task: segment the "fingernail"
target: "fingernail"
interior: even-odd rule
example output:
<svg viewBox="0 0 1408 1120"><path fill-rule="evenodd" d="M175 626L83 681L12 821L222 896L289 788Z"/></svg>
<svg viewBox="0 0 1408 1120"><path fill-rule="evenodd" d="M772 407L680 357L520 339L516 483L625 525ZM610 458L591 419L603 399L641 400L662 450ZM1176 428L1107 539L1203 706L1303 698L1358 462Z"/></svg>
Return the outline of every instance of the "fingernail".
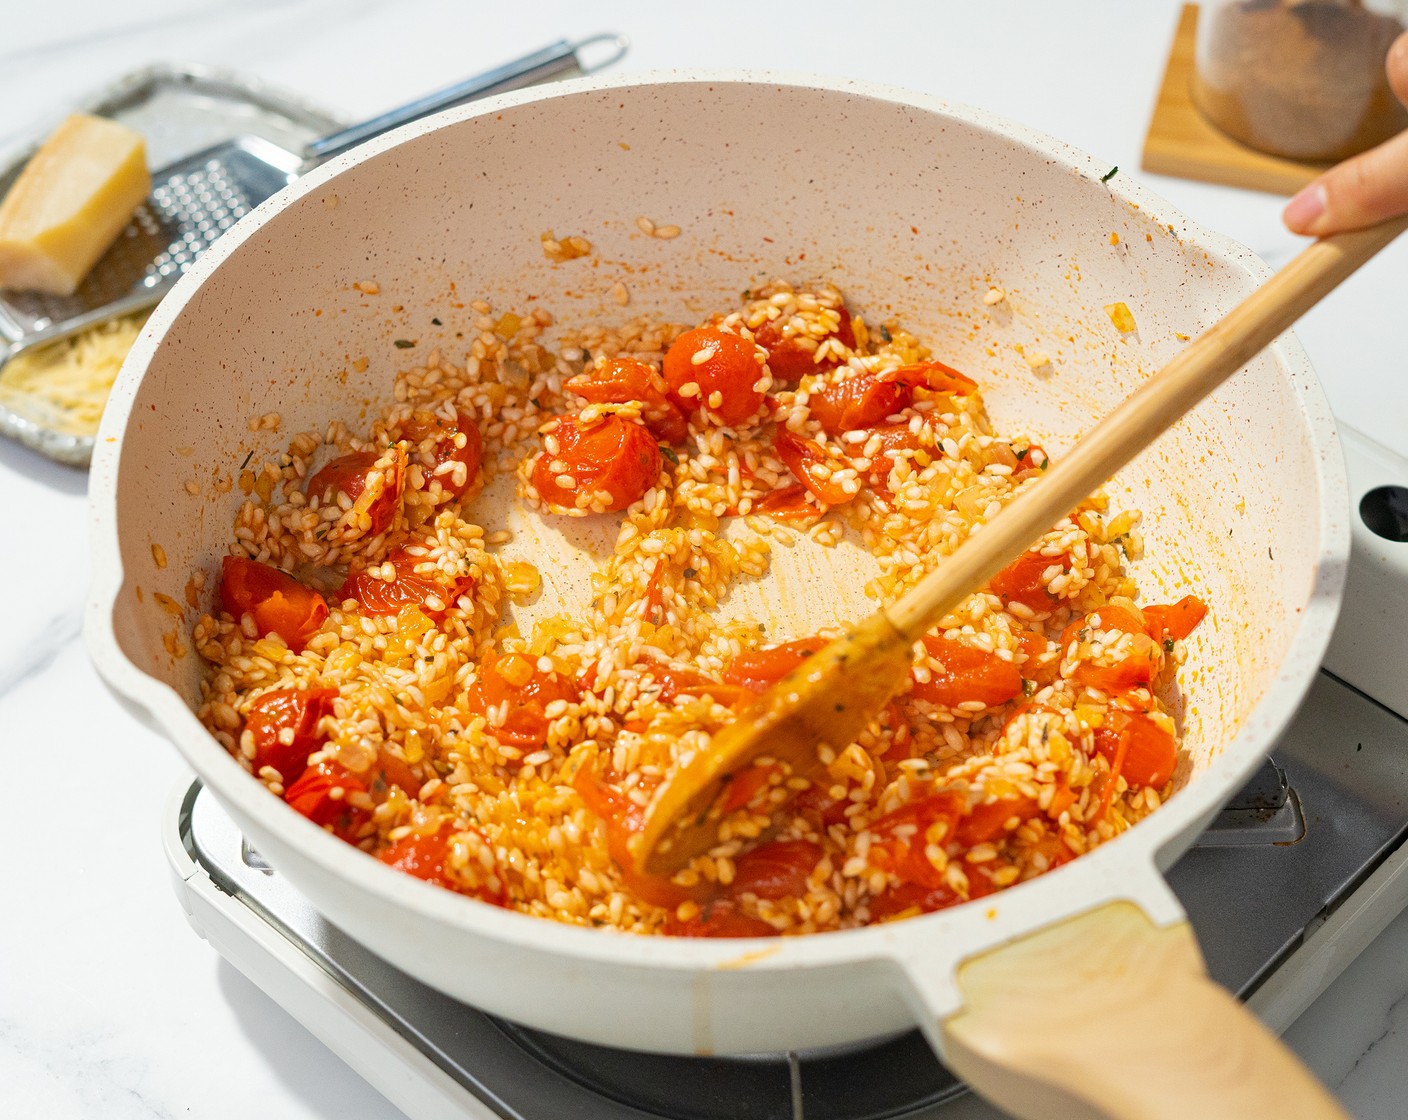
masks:
<svg viewBox="0 0 1408 1120"><path fill-rule="evenodd" d="M1307 232L1314 222L1325 212L1327 200L1325 188L1322 183L1312 183L1294 196L1283 211L1283 221L1291 230L1299 232Z"/></svg>

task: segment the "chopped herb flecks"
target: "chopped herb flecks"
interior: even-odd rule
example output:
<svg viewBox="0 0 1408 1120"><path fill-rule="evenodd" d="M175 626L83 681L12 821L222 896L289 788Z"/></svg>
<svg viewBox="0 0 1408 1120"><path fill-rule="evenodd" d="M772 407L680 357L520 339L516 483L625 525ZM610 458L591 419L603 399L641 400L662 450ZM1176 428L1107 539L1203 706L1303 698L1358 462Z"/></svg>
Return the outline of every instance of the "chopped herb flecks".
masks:
<svg viewBox="0 0 1408 1120"><path fill-rule="evenodd" d="M443 325L441 320L438 318L432 318L431 322L434 325L439 326Z"/></svg>
<svg viewBox="0 0 1408 1120"><path fill-rule="evenodd" d="M883 342L888 343L892 341L892 337L886 325L881 324L880 329L880 334Z"/></svg>
<svg viewBox="0 0 1408 1120"><path fill-rule="evenodd" d="M397 348L402 349L413 348L416 344L413 340L399 339L393 341L393 345Z"/></svg>
<svg viewBox="0 0 1408 1120"><path fill-rule="evenodd" d="M1165 638L1163 644L1164 651L1168 653L1172 653L1174 649L1174 639L1170 638Z"/></svg>
<svg viewBox="0 0 1408 1120"><path fill-rule="evenodd" d="M1100 181L1103 183L1107 182L1115 176L1119 169L1117 165L1111 168L1106 174L1101 177Z"/></svg>
<svg viewBox="0 0 1408 1120"><path fill-rule="evenodd" d="M689 579L694 579L698 574L696 569L692 568L685 568L683 571L684 578Z"/></svg>
<svg viewBox="0 0 1408 1120"><path fill-rule="evenodd" d="M671 447L661 444L660 449L663 456L673 464L678 465L680 460L678 455Z"/></svg>

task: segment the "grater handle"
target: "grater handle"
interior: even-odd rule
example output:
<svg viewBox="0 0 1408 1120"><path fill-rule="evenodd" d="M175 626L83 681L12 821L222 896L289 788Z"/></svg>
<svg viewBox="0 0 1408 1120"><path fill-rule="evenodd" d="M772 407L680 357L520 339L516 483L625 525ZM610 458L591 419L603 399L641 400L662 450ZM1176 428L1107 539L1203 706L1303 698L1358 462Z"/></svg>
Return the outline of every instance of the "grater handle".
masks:
<svg viewBox="0 0 1408 1120"><path fill-rule="evenodd" d="M628 49L628 41L623 35L601 34L579 41L559 40L539 50L372 118L310 142L304 150L305 158L313 162L321 162L358 144L408 122L471 100L528 86L566 75L588 73L619 60ZM589 66L584 65L578 55L582 48L609 43L613 53Z"/></svg>

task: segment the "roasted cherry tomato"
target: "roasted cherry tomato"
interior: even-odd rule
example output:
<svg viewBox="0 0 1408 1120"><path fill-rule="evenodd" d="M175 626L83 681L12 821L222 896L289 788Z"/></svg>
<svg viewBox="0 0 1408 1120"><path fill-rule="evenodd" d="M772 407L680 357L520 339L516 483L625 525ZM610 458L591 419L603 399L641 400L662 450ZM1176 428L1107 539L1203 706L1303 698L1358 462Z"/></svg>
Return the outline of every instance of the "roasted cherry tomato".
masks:
<svg viewBox="0 0 1408 1120"><path fill-rule="evenodd" d="M1079 643L1088 639L1093 631L1117 631L1131 635L1128 653L1116 660L1102 663L1082 661L1075 668L1073 678L1077 683L1109 693L1115 693L1148 685L1157 674L1161 663L1159 647L1147 634L1145 620L1127 609L1107 604L1088 615L1073 621L1063 630L1060 643L1063 656L1073 642Z"/></svg>
<svg viewBox="0 0 1408 1120"><path fill-rule="evenodd" d="M877 922L945 909L967 901L944 882L932 887L925 887L916 882L906 881L898 884L872 899L869 905L871 920Z"/></svg>
<svg viewBox="0 0 1408 1120"><path fill-rule="evenodd" d="M457 884L445 868L455 830L452 822L443 822L438 830L428 835L422 835L413 831L376 854L379 860L407 874L449 889L456 889Z"/></svg>
<svg viewBox="0 0 1408 1120"><path fill-rule="evenodd" d="M713 417L723 425L736 426L756 415L764 401L765 392L755 387L763 374L756 346L741 337L716 328L705 327L685 332L671 346L664 356L663 373L670 399L686 416L704 408L706 418Z"/></svg>
<svg viewBox="0 0 1408 1120"><path fill-rule="evenodd" d="M1022 690L1022 676L1015 664L989 652L941 635L927 635L921 641L929 655L939 665L930 668L930 679L925 682L913 680L910 693L915 697L942 706L952 708L963 702L978 701L989 707L995 707L1019 695Z"/></svg>
<svg viewBox="0 0 1408 1120"><path fill-rule="evenodd" d="M337 593L340 600L353 599L359 603L362 613L375 616L394 615L407 606L415 606L431 618L439 618L463 596L471 592L475 584L473 577L467 575L451 580L438 571L433 575L418 573L415 568L427 562L424 557L409 555L403 547L389 554L384 562L392 564L396 575L390 582L363 570L351 572Z"/></svg>
<svg viewBox="0 0 1408 1120"><path fill-rule="evenodd" d="M1130 787L1161 789L1171 778L1176 765L1177 745L1174 736L1143 714L1111 709L1106 713L1104 724L1094 731L1094 749L1109 761L1113 773L1123 776Z"/></svg>
<svg viewBox="0 0 1408 1120"><path fill-rule="evenodd" d="M1059 598L1048 590L1044 575L1051 567L1056 566L1064 570L1070 569L1071 561L1068 555L1052 557L1029 551L993 577L988 588L1005 603L1018 602L1037 613L1049 613L1059 603Z"/></svg>
<svg viewBox="0 0 1408 1120"><path fill-rule="evenodd" d="M347 801L347 794L366 793L368 788L361 780L338 763L327 759L307 768L285 792L284 799L294 809L315 823L332 831L342 839L354 843L363 828L371 819L371 809L354 806Z"/></svg>
<svg viewBox="0 0 1408 1120"><path fill-rule="evenodd" d="M826 638L812 637L784 643L764 649L742 653L724 668L723 677L725 682L738 685L756 694L761 694L809 657L827 644Z"/></svg>
<svg viewBox="0 0 1408 1120"><path fill-rule="evenodd" d="M811 520L820 516L823 510L808 500L809 491L800 483L794 483L766 494L753 505L752 512L772 517L784 521L794 521Z"/></svg>
<svg viewBox="0 0 1408 1120"><path fill-rule="evenodd" d="M561 417L546 438L548 447L556 446L555 452L546 449L540 453L531 471L531 482L547 505L567 509L588 508L598 511L620 511L639 499L658 481L662 465L661 452L654 436L641 423L609 413L588 424L573 416ZM583 493L590 494L593 500L587 507L577 506L577 496Z"/></svg>
<svg viewBox="0 0 1408 1120"><path fill-rule="evenodd" d="M976 805L956 823L954 837L959 844L966 848L998 839L1008 832L1007 823L1015 817L1019 823L1041 814L1039 806L1034 798L1018 795L1012 795Z"/></svg>
<svg viewBox="0 0 1408 1120"><path fill-rule="evenodd" d="M770 785L773 775L779 771L779 763L756 763L744 769L729 775L718 802L719 811L725 815L732 813L749 805L759 793Z"/></svg>
<svg viewBox="0 0 1408 1120"><path fill-rule="evenodd" d="M801 896L807 888L809 875L824 855L821 847L805 839L765 843L739 856L735 861L735 874L727 889L730 896L737 898L750 893L759 898L774 900Z"/></svg>
<svg viewBox="0 0 1408 1120"><path fill-rule="evenodd" d="M830 789L825 785L814 782L810 786L798 793L792 802L792 810L813 825L818 831L822 831L836 824L842 823L846 818L846 810L852 803L846 797L837 798L832 796Z"/></svg>
<svg viewBox="0 0 1408 1120"><path fill-rule="evenodd" d="M1015 635L1018 646L1023 656L1020 672L1024 678L1042 686L1052 683L1058 675L1059 659L1055 657L1047 659L1046 655L1051 651L1051 644L1042 634L1027 630L1019 630Z"/></svg>
<svg viewBox="0 0 1408 1120"><path fill-rule="evenodd" d="M401 457L388 469L375 467L381 455L375 452L353 452L334 458L311 477L305 487L305 493L311 498L317 497L324 505L337 501L338 494L345 494L355 505L361 501L374 472L381 474L379 494L367 505L366 514L369 522L366 532L374 536L389 528L399 507L404 483L404 466Z"/></svg>
<svg viewBox="0 0 1408 1120"><path fill-rule="evenodd" d="M339 692L334 688L305 690L281 689L266 693L251 704L244 727L252 734L255 752L252 763L256 773L264 766L272 766L287 782L299 777L307 766L308 757L325 739L318 732L319 721L332 713L334 700Z"/></svg>
<svg viewBox="0 0 1408 1120"><path fill-rule="evenodd" d="M426 471L428 478L438 479L443 492L453 498L459 496L474 484L480 473L482 457L482 435L473 417L459 410L453 422L438 414L425 411L416 411L399 428L400 438L410 442L412 454L428 454L430 462Z"/></svg>
<svg viewBox="0 0 1408 1120"><path fill-rule="evenodd" d="M669 704L680 694L707 696L726 706L733 706L743 701L752 699L754 694L740 684L714 680L692 669L670 665L651 665L648 671L659 690L656 699L663 704Z"/></svg>
<svg viewBox="0 0 1408 1120"><path fill-rule="evenodd" d="M963 395L975 390L976 383L942 362L930 361L874 373L856 372L838 381L817 385L809 394L809 412L827 434L834 437L845 431L875 427L913 403L915 388Z"/></svg>
<svg viewBox="0 0 1408 1120"><path fill-rule="evenodd" d="M544 712L555 699L575 703L580 700L580 692L573 680L554 671L543 672L531 658L517 653L511 653L501 657L486 656L479 666L479 675L466 692L465 704L471 711L488 716L492 710L503 710L506 714L501 724L490 723L489 732L502 742L525 749L544 746L551 721Z"/></svg>
<svg viewBox="0 0 1408 1120"><path fill-rule="evenodd" d="M914 388L923 388L933 392L957 395L967 395L977 388L977 383L952 367L936 359L883 371L877 375L881 380Z"/></svg>
<svg viewBox="0 0 1408 1120"><path fill-rule="evenodd" d="M675 883L671 878L634 872L628 841L643 827L644 808L608 782L601 779L587 766L581 766L573 777L573 786L582 798L588 810L602 821L606 830L608 852L615 863L627 889L647 903L671 909L686 901L704 902L716 890L712 884L702 881L688 887Z"/></svg>
<svg viewBox="0 0 1408 1120"><path fill-rule="evenodd" d="M357 776L367 787L374 802L379 804L386 800L393 788L398 788L409 797L416 797L423 783L409 764L383 747L379 752L370 770Z"/></svg>
<svg viewBox="0 0 1408 1120"><path fill-rule="evenodd" d="M729 899L720 899L703 905L698 914L687 920L681 920L672 913L664 923L663 932L670 936L720 938L778 937L777 931L765 921L743 914Z"/></svg>
<svg viewBox="0 0 1408 1120"><path fill-rule="evenodd" d="M688 435L686 414L668 398L663 376L652 366L641 360L625 357L600 360L593 366L567 382L565 387L590 402L616 404L639 402L642 406L642 418L647 427L658 440L673 444L682 442Z"/></svg>
<svg viewBox="0 0 1408 1120"><path fill-rule="evenodd" d="M846 431L877 426L912 403L914 389L903 384L884 380L874 373L854 372L840 381L818 385L810 391L808 407L810 414L829 436L835 437Z"/></svg>
<svg viewBox="0 0 1408 1120"><path fill-rule="evenodd" d="M889 484L889 476L894 466L897 451L919 451L923 446L918 434L912 431L908 423L898 422L876 426L872 431L871 439L859 447L868 453L872 448L871 440L878 438L880 444L869 457L872 464L866 477L873 491L888 501L892 499Z"/></svg>
<svg viewBox="0 0 1408 1120"><path fill-rule="evenodd" d="M835 338L850 350L855 348L855 339L848 310L842 307L837 309L839 322L835 330L820 338L810 336L804 341L797 335L786 331L787 320L781 317L768 320L753 330L754 341L767 352L768 365L773 377L781 381L794 381L808 374L826 370L838 364L834 359L816 362L817 347L828 338Z"/></svg>
<svg viewBox="0 0 1408 1120"><path fill-rule="evenodd" d="M503 886L497 875L474 858L457 874L449 868L448 863L456 835L471 834L483 842L483 837L473 829L458 830L452 822L444 821L436 831L428 835L420 835L414 831L376 854L379 860L405 873L450 890L496 904L503 903Z"/></svg>
<svg viewBox="0 0 1408 1120"><path fill-rule="evenodd" d="M954 791L939 791L919 796L873 822L870 829L875 839L871 847L871 861L875 866L893 873L903 882L912 882L931 888L946 886L947 879L926 856L926 846L930 841L929 830L942 823L933 841L942 847L954 838L955 826L966 810L965 798Z"/></svg>
<svg viewBox="0 0 1408 1120"><path fill-rule="evenodd" d="M288 574L270 566L240 557L226 556L222 562L220 597L223 608L237 621L246 613L250 614L260 635L278 634L292 651L301 652L309 641L321 628L328 616L328 606L321 596Z"/></svg>
<svg viewBox="0 0 1408 1120"><path fill-rule="evenodd" d="M834 472L845 468L845 462L831 459L816 441L798 435L783 427L778 427L774 437L774 447L780 459L787 465L793 476L825 506L841 505L851 501L856 495L846 490L834 477Z"/></svg>
<svg viewBox="0 0 1408 1120"><path fill-rule="evenodd" d="M1161 642L1167 639L1180 640L1187 638L1207 614L1208 606L1196 597L1189 595L1170 605L1155 605L1143 608L1147 631L1152 638Z"/></svg>

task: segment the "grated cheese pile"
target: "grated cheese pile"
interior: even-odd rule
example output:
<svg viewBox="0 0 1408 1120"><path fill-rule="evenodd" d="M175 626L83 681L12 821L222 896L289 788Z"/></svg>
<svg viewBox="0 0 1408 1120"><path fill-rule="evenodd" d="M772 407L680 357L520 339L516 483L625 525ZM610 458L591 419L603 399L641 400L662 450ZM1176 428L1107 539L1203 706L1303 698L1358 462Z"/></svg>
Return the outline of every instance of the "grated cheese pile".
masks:
<svg viewBox="0 0 1408 1120"><path fill-rule="evenodd" d="M66 434L82 436L95 434L113 382L147 317L143 313L101 323L70 338L18 354L0 368L0 405L34 423Z"/></svg>

